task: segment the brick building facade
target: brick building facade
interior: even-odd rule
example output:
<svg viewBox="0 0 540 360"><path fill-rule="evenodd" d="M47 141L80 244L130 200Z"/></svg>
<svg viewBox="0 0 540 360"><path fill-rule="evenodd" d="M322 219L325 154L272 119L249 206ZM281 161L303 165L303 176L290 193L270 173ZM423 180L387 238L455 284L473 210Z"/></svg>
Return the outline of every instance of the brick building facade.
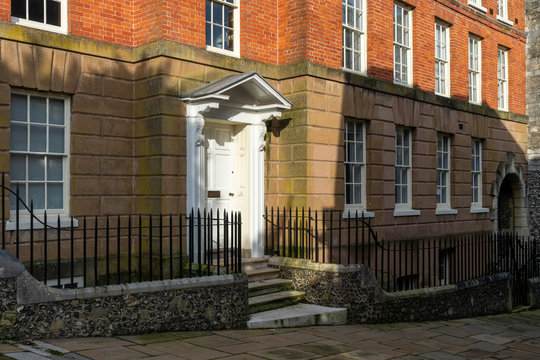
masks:
<svg viewBox="0 0 540 360"><path fill-rule="evenodd" d="M523 0L412 0L401 2L353 0L205 1L89 1L59 0L45 2L39 10L33 2L2 1L0 10L0 169L26 192L22 195L54 213L73 216L142 213L179 213L193 206L240 208L246 216L246 248L257 247L249 242L261 235L263 206L298 206L349 211L369 217L386 239L513 228L526 233L527 121L525 114L525 28Z"/></svg>

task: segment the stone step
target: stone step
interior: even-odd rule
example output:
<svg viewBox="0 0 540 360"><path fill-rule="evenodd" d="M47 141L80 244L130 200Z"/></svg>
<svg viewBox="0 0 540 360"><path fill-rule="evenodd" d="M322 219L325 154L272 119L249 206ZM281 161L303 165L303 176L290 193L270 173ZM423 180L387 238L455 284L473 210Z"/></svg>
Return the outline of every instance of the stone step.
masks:
<svg viewBox="0 0 540 360"><path fill-rule="evenodd" d="M252 314L247 324L248 329L278 328L289 327L315 326L342 325L347 323L347 309L343 308L331 308L322 306L307 304L299 304L291 306Z"/></svg>
<svg viewBox="0 0 540 360"><path fill-rule="evenodd" d="M249 309L249 313L251 314L260 312L284 307L296 304L301 301L304 297L306 293L302 292L293 290L287 290L274 293L251 297L248 299Z"/></svg>
<svg viewBox="0 0 540 360"><path fill-rule="evenodd" d="M263 268L268 267L268 257L264 257L262 258L242 258L242 269L243 271L254 270L259 268Z"/></svg>
<svg viewBox="0 0 540 360"><path fill-rule="evenodd" d="M273 279L269 279L249 282L248 285L249 293L249 297L252 297L272 293L291 289L292 282L293 281L279 278L275 278Z"/></svg>
<svg viewBox="0 0 540 360"><path fill-rule="evenodd" d="M250 270L246 270L245 272L248 276L248 281L250 282L269 279L278 278L280 275L280 270L276 268L264 267L266 268L259 268Z"/></svg>

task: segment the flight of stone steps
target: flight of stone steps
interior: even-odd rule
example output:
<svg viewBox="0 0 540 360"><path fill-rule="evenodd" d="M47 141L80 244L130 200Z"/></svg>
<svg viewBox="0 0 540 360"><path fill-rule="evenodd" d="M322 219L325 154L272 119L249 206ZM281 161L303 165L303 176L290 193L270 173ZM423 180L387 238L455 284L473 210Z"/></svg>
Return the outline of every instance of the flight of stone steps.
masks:
<svg viewBox="0 0 540 360"><path fill-rule="evenodd" d="M299 304L306 297L304 292L293 290L291 280L281 279L279 269L268 267L268 258L244 258L242 262L242 269L248 276L249 299L248 299L250 318L248 322L248 328L267 328L290 327L317 325L336 325L346 323L346 309L332 308L308 304Z"/></svg>

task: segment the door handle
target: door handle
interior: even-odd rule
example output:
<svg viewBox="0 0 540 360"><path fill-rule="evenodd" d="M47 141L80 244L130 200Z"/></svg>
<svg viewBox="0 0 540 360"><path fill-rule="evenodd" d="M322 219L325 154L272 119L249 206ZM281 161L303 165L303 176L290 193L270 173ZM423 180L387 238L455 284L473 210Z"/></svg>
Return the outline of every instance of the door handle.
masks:
<svg viewBox="0 0 540 360"><path fill-rule="evenodd" d="M234 197L234 193L230 192L232 193L229 193L230 198L231 197Z"/></svg>

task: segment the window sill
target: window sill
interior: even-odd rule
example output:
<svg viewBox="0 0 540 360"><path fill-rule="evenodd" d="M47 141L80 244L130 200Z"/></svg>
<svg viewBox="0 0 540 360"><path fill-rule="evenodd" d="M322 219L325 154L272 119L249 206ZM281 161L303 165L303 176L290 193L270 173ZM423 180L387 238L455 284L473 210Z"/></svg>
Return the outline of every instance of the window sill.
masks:
<svg viewBox="0 0 540 360"><path fill-rule="evenodd" d="M478 207L471 207L470 212L472 214L489 213L489 209L488 208Z"/></svg>
<svg viewBox="0 0 540 360"><path fill-rule="evenodd" d="M18 230L30 230L31 226L29 217L20 217ZM60 228L69 228L71 225L71 218L65 215L60 215ZM17 222L14 220L7 220L5 227L6 231L15 231L17 228ZM58 224L57 217L47 218L47 225L53 228L57 228ZM33 222L33 226L34 230L43 229L44 225L40 222L34 218ZM78 220L73 218L73 223L74 227L78 227Z"/></svg>
<svg viewBox="0 0 540 360"><path fill-rule="evenodd" d="M63 34L67 34L67 28L64 26L56 26L29 20L20 18L12 17L12 23L21 26L52 32L57 33Z"/></svg>
<svg viewBox="0 0 540 360"><path fill-rule="evenodd" d="M407 83L401 82L397 80L394 79L393 82L394 84L410 88L414 87L413 86L412 81L411 83Z"/></svg>
<svg viewBox="0 0 540 360"><path fill-rule="evenodd" d="M237 58L240 58L238 51L232 51L219 48L208 45L206 47L207 52L208 51L209 51L223 55L229 56Z"/></svg>
<svg viewBox="0 0 540 360"><path fill-rule="evenodd" d="M487 8L483 7L483 6L472 3L469 2L468 5L473 8L477 10L482 12L487 13Z"/></svg>
<svg viewBox="0 0 540 360"><path fill-rule="evenodd" d="M439 93L435 92L434 94L438 96L440 96L446 98L450 98L450 95L445 93Z"/></svg>
<svg viewBox="0 0 540 360"><path fill-rule="evenodd" d="M394 217L398 217L415 216L420 216L421 212L420 210L410 209L398 209L400 210L395 209L393 215Z"/></svg>
<svg viewBox="0 0 540 360"><path fill-rule="evenodd" d="M349 73L358 75L366 77L368 77L367 72L365 71L360 71L349 69L345 67L342 67L342 71Z"/></svg>
<svg viewBox="0 0 540 360"><path fill-rule="evenodd" d="M358 209L345 209L342 216L344 219L351 218L363 218L361 217L368 218L374 218L375 214L375 212Z"/></svg>
<svg viewBox="0 0 540 360"><path fill-rule="evenodd" d="M509 26L513 26L513 23L507 19L499 16L497 15L496 19L500 22L504 23L504 24Z"/></svg>
<svg viewBox="0 0 540 360"><path fill-rule="evenodd" d="M456 215L458 214L458 210L450 208L438 208L440 209L436 209L435 214L438 215Z"/></svg>

